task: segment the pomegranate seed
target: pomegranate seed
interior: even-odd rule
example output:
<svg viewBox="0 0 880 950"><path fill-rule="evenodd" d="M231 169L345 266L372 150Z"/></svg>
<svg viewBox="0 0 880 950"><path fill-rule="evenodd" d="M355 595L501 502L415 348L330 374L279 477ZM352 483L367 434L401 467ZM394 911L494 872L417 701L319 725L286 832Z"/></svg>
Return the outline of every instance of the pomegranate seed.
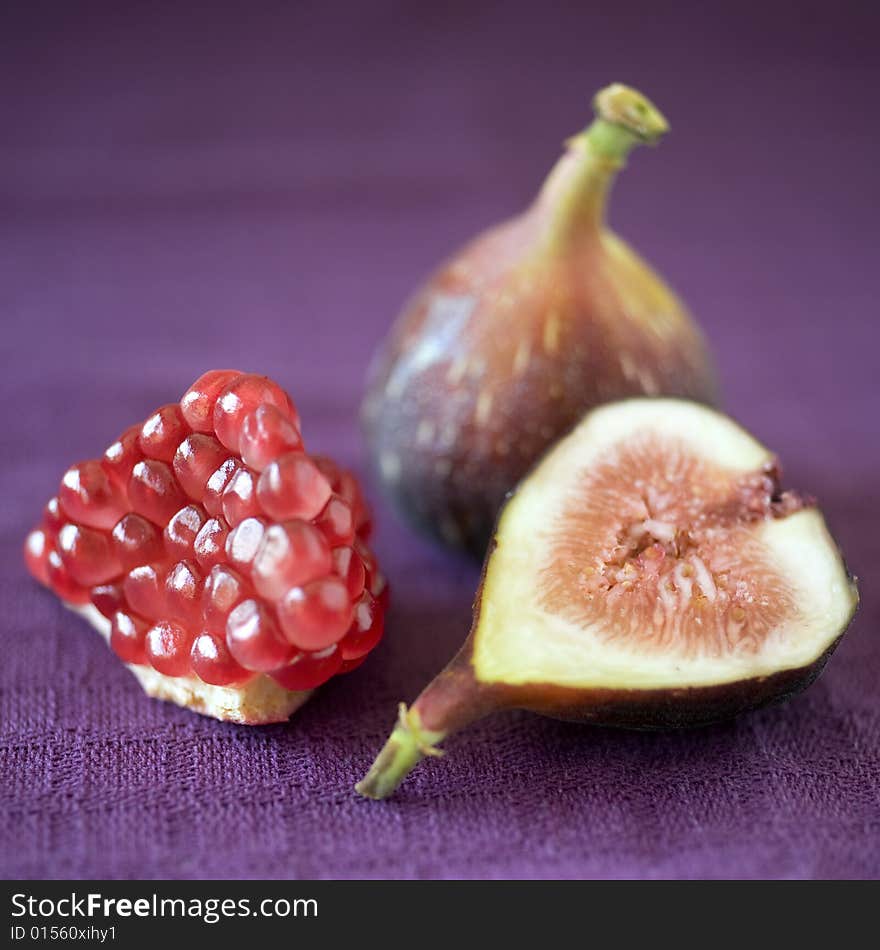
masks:
<svg viewBox="0 0 880 950"><path fill-rule="evenodd" d="M63 562L74 581L84 586L90 587L107 581L119 575L122 568L109 537L104 533L75 524L66 524L58 534L57 548Z"/></svg>
<svg viewBox="0 0 880 950"><path fill-rule="evenodd" d="M42 521L42 527L45 528L48 534L55 536L66 521L66 517L61 509L59 499L55 496L49 500L44 509Z"/></svg>
<svg viewBox="0 0 880 950"><path fill-rule="evenodd" d="M309 520L318 515L327 503L332 493L330 485L320 471L308 457L300 453L288 453L269 464L259 477L257 485L257 497L264 511L271 517L280 521L297 518Z"/></svg>
<svg viewBox="0 0 880 950"><path fill-rule="evenodd" d="M286 689L293 690L308 690L316 688L328 680L340 670L342 663L342 658L339 648L335 645L319 653L303 654L293 663L271 674L273 679Z"/></svg>
<svg viewBox="0 0 880 950"><path fill-rule="evenodd" d="M199 623L201 612L202 578L198 570L190 562L182 561L174 565L165 577L165 603L168 616L190 627Z"/></svg>
<svg viewBox="0 0 880 950"><path fill-rule="evenodd" d="M49 585L48 565L49 545L45 530L37 529L29 533L25 541L24 550L25 563L30 573L41 583L47 586Z"/></svg>
<svg viewBox="0 0 880 950"><path fill-rule="evenodd" d="M124 595L120 584L116 583L96 586L91 589L90 598L92 604L106 619L112 619L115 613L124 607Z"/></svg>
<svg viewBox="0 0 880 950"><path fill-rule="evenodd" d="M243 578L233 570L223 565L215 565L205 580L202 596L202 609L204 625L209 631L225 635L227 619L232 610L251 594Z"/></svg>
<svg viewBox="0 0 880 950"><path fill-rule="evenodd" d="M159 409L144 422L139 435L139 446L145 457L171 463L177 449L183 439L190 433L177 403L164 406Z"/></svg>
<svg viewBox="0 0 880 950"><path fill-rule="evenodd" d="M121 611L117 611L114 615L111 623L110 646L119 657L125 662L133 664L144 665L148 662L145 646L145 638L149 624L142 619L132 614Z"/></svg>
<svg viewBox="0 0 880 950"><path fill-rule="evenodd" d="M115 552L123 570L128 571L137 566L160 560L163 553L162 541L154 525L139 515L133 513L123 516L113 529L112 536Z"/></svg>
<svg viewBox="0 0 880 950"><path fill-rule="evenodd" d="M224 489L221 500L223 516L230 526L235 526L245 519L261 514L261 510L257 502L254 479L252 474L247 468L242 468L236 471Z"/></svg>
<svg viewBox="0 0 880 950"><path fill-rule="evenodd" d="M128 491L130 503L133 510L158 525L165 525L175 512L187 502L169 466L161 461L149 459L138 462L133 469Z"/></svg>
<svg viewBox="0 0 880 950"><path fill-rule="evenodd" d="M190 657L193 671L205 682L211 685L222 686L239 685L252 678L254 674L246 670L238 664L229 652L223 635L209 632L202 632L193 641Z"/></svg>
<svg viewBox="0 0 880 950"><path fill-rule="evenodd" d="M198 505L189 505L176 512L167 525L164 532L164 541L165 549L169 556L176 560L183 560L194 557L194 545L196 537L207 519L205 512Z"/></svg>
<svg viewBox="0 0 880 950"><path fill-rule="evenodd" d="M337 495L333 495L315 521L316 526L321 530L331 547L350 544L354 538L354 519L352 510L348 503Z"/></svg>
<svg viewBox="0 0 880 950"><path fill-rule="evenodd" d="M84 605L89 602L89 591L75 582L69 573L58 552L53 547L48 553L46 560L46 572L49 584L56 593L66 601L76 605Z"/></svg>
<svg viewBox="0 0 880 950"><path fill-rule="evenodd" d="M208 480L221 464L229 457L229 453L212 436L201 434L186 436L177 448L173 460L173 468L180 485L189 497L200 503L203 499Z"/></svg>
<svg viewBox="0 0 880 950"><path fill-rule="evenodd" d="M184 676L189 673L192 636L183 626L162 619L147 631L145 639L145 648L148 661L154 669L163 674L172 677Z"/></svg>
<svg viewBox="0 0 880 950"><path fill-rule="evenodd" d="M246 416L262 404L274 405L298 427L298 419L295 408L287 394L269 378L246 373L232 381L217 398L213 415L214 430L220 442L233 451L238 452L242 425Z"/></svg>
<svg viewBox="0 0 880 950"><path fill-rule="evenodd" d="M355 531L363 540L367 540L372 530L371 515L363 496L356 478L349 472L342 469L330 459L323 456L312 456L313 461L331 485L333 492L341 497L351 507L353 514Z"/></svg>
<svg viewBox="0 0 880 950"><path fill-rule="evenodd" d="M135 425L126 430L117 441L111 444L106 451L101 464L111 479L123 492L127 491L133 468L143 457L140 447L140 439L141 425Z"/></svg>
<svg viewBox="0 0 880 950"><path fill-rule="evenodd" d="M279 668L292 660L296 653L296 649L284 640L267 606L251 598L241 603L232 610L227 621L227 644L230 652L237 662L246 669L258 672L268 672Z"/></svg>
<svg viewBox="0 0 880 950"><path fill-rule="evenodd" d="M359 598L364 589L366 576L363 562L360 557L350 546L336 547L332 552L333 572L345 581L350 598L354 601Z"/></svg>
<svg viewBox="0 0 880 950"><path fill-rule="evenodd" d="M354 546L364 563L366 573L365 582L366 589L379 601L383 608L387 610L390 594L386 579L379 570L376 560L368 548L358 539Z"/></svg>
<svg viewBox="0 0 880 950"><path fill-rule="evenodd" d="M110 529L126 511L125 499L118 487L111 481L100 462L92 460L73 465L63 477L59 494L60 507L70 520L89 527L104 529Z"/></svg>
<svg viewBox="0 0 880 950"><path fill-rule="evenodd" d="M337 492L340 484L340 468L333 460L326 456L316 454L311 456L312 460L327 480L334 492Z"/></svg>
<svg viewBox="0 0 880 950"><path fill-rule="evenodd" d="M183 417L192 430L199 433L213 433L213 423L214 409L217 398L223 390L241 374L238 370L215 370L204 373L181 398L180 405Z"/></svg>
<svg viewBox="0 0 880 950"><path fill-rule="evenodd" d="M353 660L366 656L380 641L384 632L384 613L382 607L366 590L354 607L354 618L350 629L340 643L341 654L344 660Z"/></svg>
<svg viewBox="0 0 880 950"><path fill-rule="evenodd" d="M155 565L142 565L131 570L123 581L123 592L127 603L136 613L151 619L158 619L165 610L164 585L164 579Z"/></svg>
<svg viewBox="0 0 880 950"><path fill-rule="evenodd" d="M225 523L215 518L211 518L205 522L195 539L194 546L195 558L203 569L207 571L213 566L225 560L225 547L228 533L228 529Z"/></svg>
<svg viewBox="0 0 880 950"><path fill-rule="evenodd" d="M270 526L264 534L253 562L252 575L254 586L261 595L273 600L279 599L292 587L302 585L329 574L332 568L332 560L329 547L320 532L312 525L302 521L289 521Z"/></svg>
<svg viewBox="0 0 880 950"><path fill-rule="evenodd" d="M291 589L278 605L278 614L281 627L288 640L300 649L307 651L321 650L339 641L347 633L352 621L352 605L346 585L340 578L331 576Z"/></svg>
<svg viewBox="0 0 880 950"><path fill-rule="evenodd" d="M291 451L303 451L302 439L299 430L286 414L271 404L261 404L245 416L242 425L240 437L240 453L244 462L259 473L273 460Z"/></svg>
<svg viewBox="0 0 880 950"><path fill-rule="evenodd" d="M266 524L263 520L256 518L247 518L235 527L227 537L226 546L226 554L228 558L234 565L243 569L248 569L254 559L266 529Z"/></svg>
<svg viewBox="0 0 880 950"><path fill-rule="evenodd" d="M224 491L235 475L242 467L241 462L234 458L228 458L210 476L205 487L203 504L207 512L214 517L222 514L222 500Z"/></svg>

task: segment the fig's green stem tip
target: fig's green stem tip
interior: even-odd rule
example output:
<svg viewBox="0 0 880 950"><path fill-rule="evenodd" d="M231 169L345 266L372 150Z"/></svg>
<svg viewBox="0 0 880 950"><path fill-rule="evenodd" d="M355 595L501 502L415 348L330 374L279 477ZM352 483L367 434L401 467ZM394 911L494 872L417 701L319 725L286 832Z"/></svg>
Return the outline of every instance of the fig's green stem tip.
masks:
<svg viewBox="0 0 880 950"><path fill-rule="evenodd" d="M656 106L644 95L631 87L618 83L614 83L600 90L594 98L593 104L597 117L611 124L625 129L642 142L649 144L655 143L670 129L666 119Z"/></svg>
<svg viewBox="0 0 880 950"><path fill-rule="evenodd" d="M365 797L380 800L390 796L414 767L426 756L439 756L444 753L434 745L443 738L444 734L423 729L417 710L407 710L407 705L400 703L398 723L365 777L355 787L357 792Z"/></svg>

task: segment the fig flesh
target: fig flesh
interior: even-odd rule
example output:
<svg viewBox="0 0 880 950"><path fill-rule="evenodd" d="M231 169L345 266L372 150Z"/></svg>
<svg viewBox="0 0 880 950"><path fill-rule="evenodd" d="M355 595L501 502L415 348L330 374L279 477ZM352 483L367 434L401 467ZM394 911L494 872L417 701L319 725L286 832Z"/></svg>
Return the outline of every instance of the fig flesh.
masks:
<svg viewBox="0 0 880 950"><path fill-rule="evenodd" d="M370 798L390 795L410 769L448 734L493 711L517 706L557 718L644 729L678 728L712 723L793 695L814 681L858 606L857 590L813 500L781 488L777 458L730 419L708 408L682 399L629 399L594 410L542 460L511 497L500 515L476 599L471 632L462 650L401 717L397 727L358 790Z"/></svg>
<svg viewBox="0 0 880 950"><path fill-rule="evenodd" d="M503 499L542 454L592 406L632 396L677 396L715 404L715 375L700 332L679 298L626 243L605 227L605 205L613 181L635 145L656 143L668 127L657 108L637 91L615 83L595 96L596 120L571 140L533 203L524 213L483 233L451 257L409 301L375 359L361 414L376 469L395 507L420 529L454 546L463 546L482 556Z"/></svg>

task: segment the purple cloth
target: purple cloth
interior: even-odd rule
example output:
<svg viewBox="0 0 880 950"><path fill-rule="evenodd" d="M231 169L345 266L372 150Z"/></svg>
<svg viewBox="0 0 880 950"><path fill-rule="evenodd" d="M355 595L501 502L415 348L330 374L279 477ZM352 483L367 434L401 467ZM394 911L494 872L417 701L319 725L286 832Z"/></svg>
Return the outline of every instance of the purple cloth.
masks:
<svg viewBox="0 0 880 950"><path fill-rule="evenodd" d="M655 5L376 4L254 4L201 18L185 4L7 4L0 27L0 261L2 530L0 708L0 872L7 876L214 877L463 877L876 876L880 870L880 762L877 481L880 462L878 411L877 127L870 95L880 83L875 41L880 22L864 4L843 4L834 18L741 2L732 13L694 1L660 13ZM790 704L692 734L643 735L572 726L519 712L488 719L448 742L446 758L426 762L388 804L361 801L351 789L392 727L398 700L412 700L465 636L478 568L413 537L376 497L379 554L393 583L394 599L386 641L363 668L326 686L287 726L247 730L148 699L93 632L24 574L19 545L69 462L98 454L122 428L180 394L205 368L232 365L268 373L288 387L301 408L309 445L364 470L356 412L368 357L415 282L458 242L524 205L557 155L559 143L588 119L591 92L616 78L641 86L669 114L674 132L658 150L636 154L615 191L612 221L684 294L715 345L729 410L783 457L790 485L816 493L862 587L862 611L818 684Z"/></svg>

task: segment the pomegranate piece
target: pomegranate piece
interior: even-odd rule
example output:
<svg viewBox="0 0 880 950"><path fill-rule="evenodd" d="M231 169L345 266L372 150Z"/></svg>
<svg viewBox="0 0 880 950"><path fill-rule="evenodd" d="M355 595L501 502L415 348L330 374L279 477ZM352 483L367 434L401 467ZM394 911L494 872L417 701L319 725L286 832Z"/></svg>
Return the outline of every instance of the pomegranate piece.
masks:
<svg viewBox="0 0 880 950"><path fill-rule="evenodd" d="M33 576L83 613L106 636L117 655L132 668L148 692L217 717L248 723L284 720L307 696L309 691L336 674L353 668L381 636L381 607L372 593L381 576L366 543L370 515L355 478L327 458L310 456L301 438L298 415L286 392L266 378L225 369L204 374L178 403L161 406L144 423L131 426L99 458L71 466L24 544L24 561Z"/></svg>

